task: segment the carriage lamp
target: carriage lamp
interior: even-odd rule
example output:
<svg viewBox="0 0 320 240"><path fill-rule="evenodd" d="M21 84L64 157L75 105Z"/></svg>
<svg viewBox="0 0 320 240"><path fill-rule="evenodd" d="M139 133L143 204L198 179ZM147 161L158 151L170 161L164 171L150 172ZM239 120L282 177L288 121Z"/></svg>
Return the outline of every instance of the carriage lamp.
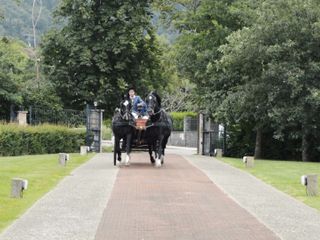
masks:
<svg viewBox="0 0 320 240"><path fill-rule="evenodd" d="M98 102L96 101L94 101L94 107L96 108L98 106Z"/></svg>

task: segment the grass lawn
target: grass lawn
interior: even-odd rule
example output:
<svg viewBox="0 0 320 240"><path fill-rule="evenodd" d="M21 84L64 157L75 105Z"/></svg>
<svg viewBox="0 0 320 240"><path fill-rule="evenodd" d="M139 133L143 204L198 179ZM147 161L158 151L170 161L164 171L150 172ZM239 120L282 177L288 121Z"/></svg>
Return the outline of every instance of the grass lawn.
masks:
<svg viewBox="0 0 320 240"><path fill-rule="evenodd" d="M254 168L249 169L245 168L244 164L241 159L231 158L220 158L220 160L233 166L248 172L267 183L284 192L312 207L320 210L320 196L310 197L306 195L306 188L300 184L300 176L308 174L318 174L320 177L320 163L310 163L290 161L283 161L261 160L255 160L255 164Z"/></svg>
<svg viewBox="0 0 320 240"><path fill-rule="evenodd" d="M58 154L51 154L49 155L37 155L13 157L0 157L0 232L21 215L40 198L57 184L61 179L69 174L72 170L92 157L95 154L90 154L83 156L79 154L70 154L70 160L65 167L58 165ZM27 179L29 183L28 188L24 193L22 199L16 199L10 198L11 184L11 178L15 177Z"/></svg>

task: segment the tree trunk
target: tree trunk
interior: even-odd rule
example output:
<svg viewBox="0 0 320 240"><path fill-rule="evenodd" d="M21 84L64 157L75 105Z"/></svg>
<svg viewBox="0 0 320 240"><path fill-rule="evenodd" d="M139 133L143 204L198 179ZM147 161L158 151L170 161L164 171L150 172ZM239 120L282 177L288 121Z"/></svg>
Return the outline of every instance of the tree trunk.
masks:
<svg viewBox="0 0 320 240"><path fill-rule="evenodd" d="M34 57L35 63L36 81L39 89L40 85L40 69L38 56L37 49L37 37L36 28L41 15L42 9L42 0L39 0L39 9L37 13L36 12L36 7L38 2L37 0L33 0L32 13L32 20L33 38L33 44L35 56Z"/></svg>
<svg viewBox="0 0 320 240"><path fill-rule="evenodd" d="M302 161L304 162L308 162L310 157L308 152L309 148L308 132L305 127L304 129L303 127L302 132L302 143L301 147L302 153Z"/></svg>
<svg viewBox="0 0 320 240"><path fill-rule="evenodd" d="M256 159L261 159L262 156L261 152L262 154L262 128L258 128L256 134L255 150L254 157Z"/></svg>

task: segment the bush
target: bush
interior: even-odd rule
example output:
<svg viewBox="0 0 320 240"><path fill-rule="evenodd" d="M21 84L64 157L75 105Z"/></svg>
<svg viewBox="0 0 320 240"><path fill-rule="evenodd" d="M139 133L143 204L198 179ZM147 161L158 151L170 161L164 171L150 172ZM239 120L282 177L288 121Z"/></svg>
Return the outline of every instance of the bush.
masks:
<svg viewBox="0 0 320 240"><path fill-rule="evenodd" d="M71 129L63 126L51 125L27 126L19 126L15 124L0 124L0 155L5 156L25 155L32 154L41 154L65 152L78 152L80 145L84 145L85 141L86 133L84 129Z"/></svg>
<svg viewBox="0 0 320 240"><path fill-rule="evenodd" d="M173 130L176 131L183 131L184 123L184 118L187 117L196 117L197 115L197 113L191 112L171 112L170 114L173 120Z"/></svg>
<svg viewBox="0 0 320 240"><path fill-rule="evenodd" d="M107 128L111 128L112 123L112 119L108 118L108 119L103 120L103 125L107 127Z"/></svg>

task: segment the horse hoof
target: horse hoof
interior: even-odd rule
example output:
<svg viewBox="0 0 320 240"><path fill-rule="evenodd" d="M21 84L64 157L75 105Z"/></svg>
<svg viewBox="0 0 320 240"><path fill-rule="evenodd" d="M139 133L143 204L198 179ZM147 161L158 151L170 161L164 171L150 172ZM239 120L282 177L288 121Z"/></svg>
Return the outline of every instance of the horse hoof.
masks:
<svg viewBox="0 0 320 240"><path fill-rule="evenodd" d="M129 166L130 164L130 155L127 155L125 161L125 166Z"/></svg>
<svg viewBox="0 0 320 240"><path fill-rule="evenodd" d="M130 164L130 162L126 160L122 160L120 164L122 166L129 166Z"/></svg>
<svg viewBox="0 0 320 240"><path fill-rule="evenodd" d="M155 167L160 168L161 166L161 159L156 159L155 166Z"/></svg>

